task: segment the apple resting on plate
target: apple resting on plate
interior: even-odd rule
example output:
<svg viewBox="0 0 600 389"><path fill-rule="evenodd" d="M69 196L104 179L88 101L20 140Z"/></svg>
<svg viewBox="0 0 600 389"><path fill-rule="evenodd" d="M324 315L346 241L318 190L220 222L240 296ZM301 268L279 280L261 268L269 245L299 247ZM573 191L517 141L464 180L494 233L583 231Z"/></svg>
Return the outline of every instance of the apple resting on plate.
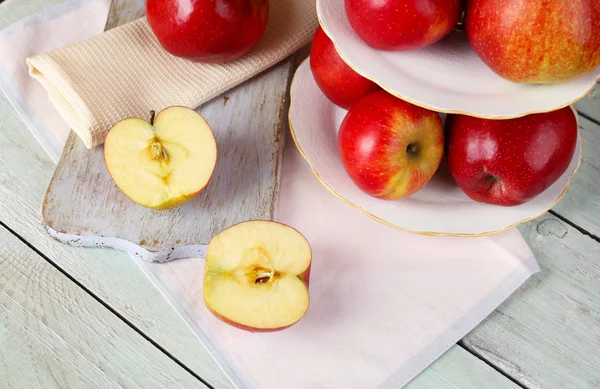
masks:
<svg viewBox="0 0 600 389"><path fill-rule="evenodd" d="M325 96L335 104L345 109L349 109L363 97L370 93L380 89L378 85L355 72L350 66L345 63L336 50L333 43L320 26L319 26L316 31L312 45L310 57L310 65L312 73L316 83Z"/></svg>
<svg viewBox="0 0 600 389"><path fill-rule="evenodd" d="M268 221L249 221L234 225L216 235L208 245L203 286L204 301L207 307L216 317L233 326L250 331L272 331L286 328L299 321L305 314L309 306L308 286L311 262L311 249L306 239L297 230L280 223Z"/></svg>
<svg viewBox="0 0 600 389"><path fill-rule="evenodd" d="M165 210L182 204L198 195L207 185L215 168L217 155L217 146L212 130L202 116L189 108L174 106L162 110L155 118L152 110L150 122L137 118L131 118L120 121L109 131L104 144L104 158L109 173L118 187L133 201L143 206L157 210Z"/></svg>
<svg viewBox="0 0 600 389"><path fill-rule="evenodd" d="M421 189L432 177L438 168L443 155L444 145L444 136L442 123L438 113L414 105L395 97L384 91L377 91L363 98L349 110L340 127L338 141L341 159L346 171L357 186L364 192L374 197L393 200L409 196Z"/></svg>
<svg viewBox="0 0 600 389"><path fill-rule="evenodd" d="M555 182L567 169L574 155L578 134L577 120L570 106L556 111L530 115L516 119L500 120L483 119L461 115L449 115L447 120L448 138L447 156L450 172L460 188L473 200L496 205L511 206L522 204L534 198Z"/></svg>
<svg viewBox="0 0 600 389"><path fill-rule="evenodd" d="M463 0L345 0L345 8L349 23L358 36L366 43L377 49L394 51L416 49L432 45L447 35L456 25L463 9Z"/></svg>
<svg viewBox="0 0 600 389"><path fill-rule="evenodd" d="M503 78L519 83L539 83L544 84L565 82L583 76L600 66L600 0L468 0L467 5L465 26L468 39L474 50L491 69Z"/></svg>

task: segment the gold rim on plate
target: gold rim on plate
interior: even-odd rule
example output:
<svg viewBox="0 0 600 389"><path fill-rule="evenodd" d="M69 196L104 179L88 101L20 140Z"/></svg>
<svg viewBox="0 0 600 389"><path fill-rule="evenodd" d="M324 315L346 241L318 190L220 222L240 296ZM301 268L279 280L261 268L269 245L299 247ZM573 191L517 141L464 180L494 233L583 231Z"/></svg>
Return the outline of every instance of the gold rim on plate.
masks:
<svg viewBox="0 0 600 389"><path fill-rule="evenodd" d="M360 71L353 66L341 52L328 31L323 24L319 6L317 6L317 16L318 22L322 29L332 42L334 47L338 54L347 65L357 73L363 77L375 83L387 92L396 97L413 104L439 113L454 114L461 114L479 118L499 120L502 120L518 118L533 114L550 112L572 105L586 96L595 88L596 84L600 78L600 73L596 78L591 87L582 95L568 103L564 104L552 109L535 111L528 111L528 112L512 116L496 116L479 114L471 112L456 110L448 110L430 106L426 104L414 101L394 91L388 87L381 81Z"/></svg>
<svg viewBox="0 0 600 389"><path fill-rule="evenodd" d="M433 236L473 237L479 237L492 235L504 232L518 225L535 219L545 214L557 204L564 196L567 192L572 182L573 178L581 166L583 157L584 147L579 126L579 121L578 114L574 107L571 107L576 119L578 135L578 139L580 144L580 151L579 160L575 169L571 174L565 187L561 193L551 206L542 212L535 216L523 219L502 229L486 232L469 234L465 233L438 232L430 231L420 231L414 230L391 223L379 217L374 215L360 206L348 200L338 193L326 183L322 179L310 161L297 140L291 118L291 114L294 101L293 93L294 85L298 71L309 59L309 57L302 61L294 73L290 86L290 107L288 111L288 122L290 131L295 144L298 150L311 169L312 173L324 187L337 197L347 204L359 210L371 218L385 225L404 231L422 235Z"/></svg>

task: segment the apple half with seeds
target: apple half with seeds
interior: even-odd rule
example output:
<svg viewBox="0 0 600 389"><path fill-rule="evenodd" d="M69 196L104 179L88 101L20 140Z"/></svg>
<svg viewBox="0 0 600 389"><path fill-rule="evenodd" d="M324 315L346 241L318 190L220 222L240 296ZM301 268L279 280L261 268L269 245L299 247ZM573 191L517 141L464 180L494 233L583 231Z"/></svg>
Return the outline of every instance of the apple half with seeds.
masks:
<svg viewBox="0 0 600 389"><path fill-rule="evenodd" d="M107 169L115 183L131 200L143 206L157 210L164 210L178 206L197 196L207 185L215 168L217 156L217 148L214 135L209 125L201 115L186 107L172 106L160 111L155 118L152 110L150 122L137 118L124 119L111 128L106 138L104 146L104 156Z"/></svg>
<svg viewBox="0 0 600 389"><path fill-rule="evenodd" d="M203 286L204 301L208 309L221 320L236 327L253 332L281 330L294 324L302 318L308 309L310 300L308 290L311 261L311 248L304 236L292 227L272 221L248 221L231 226L214 237L208 245Z"/></svg>

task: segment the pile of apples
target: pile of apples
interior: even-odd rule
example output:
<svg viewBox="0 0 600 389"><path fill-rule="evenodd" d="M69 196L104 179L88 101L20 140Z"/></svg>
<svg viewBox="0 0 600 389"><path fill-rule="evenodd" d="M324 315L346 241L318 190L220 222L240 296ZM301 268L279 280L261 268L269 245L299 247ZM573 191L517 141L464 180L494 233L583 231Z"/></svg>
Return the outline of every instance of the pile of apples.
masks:
<svg viewBox="0 0 600 389"><path fill-rule="evenodd" d="M567 169L574 155L578 134L577 120L574 112L569 106L549 112L502 120L485 119L457 114L447 116L445 127L437 113L402 100L381 89L378 85L358 74L340 57L331 39L318 27L311 50L310 65L316 84L330 101L348 111L338 131L338 143L341 160L348 175L362 191L374 197L391 200L401 199L418 192L433 176L445 156L451 175L468 197L475 201L502 206L515 206L530 201L554 183ZM600 66L600 0L586 0L574 2L569 0L529 1L507 0L468 0L465 7L462 0L345 0L346 15L355 33L367 44L377 49L395 51L416 50L436 43L457 26L464 29L472 48L495 73L510 81L535 84L564 82L587 74Z"/></svg>

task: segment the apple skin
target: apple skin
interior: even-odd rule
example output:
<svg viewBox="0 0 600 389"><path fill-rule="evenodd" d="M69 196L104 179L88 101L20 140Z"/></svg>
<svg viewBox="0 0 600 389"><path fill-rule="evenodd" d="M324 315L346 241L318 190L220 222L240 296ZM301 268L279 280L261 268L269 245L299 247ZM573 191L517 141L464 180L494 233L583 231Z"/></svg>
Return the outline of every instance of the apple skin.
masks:
<svg viewBox="0 0 600 389"><path fill-rule="evenodd" d="M449 115L447 119L447 158L450 171L457 184L471 199L480 202L504 206L514 206L522 204L534 198L555 182L567 169L573 157L578 135L578 128L576 118L571 108L567 107L553 112L534 114L519 118L504 120L493 120L476 118L463 115Z"/></svg>
<svg viewBox="0 0 600 389"><path fill-rule="evenodd" d="M348 19L354 31L365 42L376 49L395 51L416 49L432 45L447 35L456 25L463 9L463 0L345 0L345 8Z"/></svg>
<svg viewBox="0 0 600 389"><path fill-rule="evenodd" d="M310 57L310 65L312 73L316 83L325 96L336 105L345 109L349 109L363 97L370 93L381 89L378 85L355 72L352 68L345 63L338 53L332 41L326 34L323 29L319 26L316 31L312 45Z"/></svg>
<svg viewBox="0 0 600 389"><path fill-rule="evenodd" d="M211 309L210 305L205 303L206 308L218 319L227 324L234 327L248 332L257 333L262 333L275 332L283 330L288 328L298 323L304 316L308 310L297 321L286 326L275 328L257 328L244 325L233 321L221 315L212 309ZM310 273L312 265L312 261L307 270L297 276L303 281L308 291L309 285ZM310 293L309 298L310 300Z"/></svg>
<svg viewBox="0 0 600 389"><path fill-rule="evenodd" d="M521 83L547 84L565 82L585 75L600 65L600 0L468 0L467 5L465 29L469 42L476 53L495 73L508 80Z"/></svg>
<svg viewBox="0 0 600 389"><path fill-rule="evenodd" d="M193 61L205 63L224 63L240 57L248 52L259 42L265 31L269 12L269 0L148 0L146 6L146 14L148 22L155 35L164 49L173 55Z"/></svg>
<svg viewBox="0 0 600 389"><path fill-rule="evenodd" d="M444 133L442 123L437 113L411 104L393 96L384 91L379 91L368 95L351 108L341 124L338 139L340 156L347 173L357 186L364 192L374 197L393 200L409 196L421 189L433 176L440 164L444 150Z"/></svg>

